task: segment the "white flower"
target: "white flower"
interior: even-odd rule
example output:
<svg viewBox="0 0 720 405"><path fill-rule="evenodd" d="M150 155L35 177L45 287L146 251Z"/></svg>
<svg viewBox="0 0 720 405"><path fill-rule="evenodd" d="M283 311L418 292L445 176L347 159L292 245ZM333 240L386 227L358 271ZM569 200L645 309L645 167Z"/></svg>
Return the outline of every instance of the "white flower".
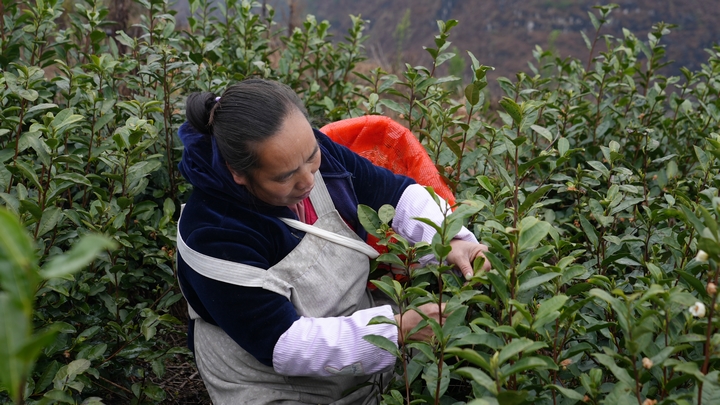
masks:
<svg viewBox="0 0 720 405"><path fill-rule="evenodd" d="M645 356L642 360L642 365L644 368L649 370L650 369L653 367L653 361L646 357Z"/></svg>
<svg viewBox="0 0 720 405"><path fill-rule="evenodd" d="M694 305L689 308L689 312L695 317L702 318L705 316L706 310L705 305L701 302L696 302Z"/></svg>
<svg viewBox="0 0 720 405"><path fill-rule="evenodd" d="M696 257L696 260L700 262L704 262L708 261L709 256L708 255L705 251L701 250L698 250Z"/></svg>

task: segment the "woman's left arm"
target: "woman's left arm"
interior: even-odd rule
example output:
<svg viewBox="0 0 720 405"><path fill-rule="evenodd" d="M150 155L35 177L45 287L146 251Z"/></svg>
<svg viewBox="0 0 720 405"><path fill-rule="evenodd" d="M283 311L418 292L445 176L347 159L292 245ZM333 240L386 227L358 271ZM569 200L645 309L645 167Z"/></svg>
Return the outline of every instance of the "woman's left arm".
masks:
<svg viewBox="0 0 720 405"><path fill-rule="evenodd" d="M414 218L428 218L438 226L452 210L444 200L440 199L440 206L425 188L416 184L407 187L401 196L396 207L396 213L392 226L395 231L413 244L422 241L431 242L436 232L434 228ZM484 252L488 251L487 246L478 242L474 235L466 227L462 227L450 243L452 249L446 260L460 270L467 280L473 276L473 269L472 262L479 257L484 257ZM432 254L421 258L420 263L425 264L433 259ZM490 263L486 260L482 268L486 271L490 269Z"/></svg>

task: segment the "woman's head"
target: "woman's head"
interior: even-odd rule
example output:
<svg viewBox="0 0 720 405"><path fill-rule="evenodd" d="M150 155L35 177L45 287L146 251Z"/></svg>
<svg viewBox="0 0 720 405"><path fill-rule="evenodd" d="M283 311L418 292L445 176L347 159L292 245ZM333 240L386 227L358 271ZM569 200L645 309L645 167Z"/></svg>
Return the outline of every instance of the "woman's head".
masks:
<svg viewBox="0 0 720 405"><path fill-rule="evenodd" d="M228 87L218 101L215 94L207 92L190 94L187 101L186 114L189 123L199 131L214 137L219 150L236 182L247 187L255 196L272 205L290 205L298 202L308 194L314 183L311 175L319 166L320 158L316 140L307 118L307 112L298 96L287 86L277 82L258 79L250 79Z"/></svg>

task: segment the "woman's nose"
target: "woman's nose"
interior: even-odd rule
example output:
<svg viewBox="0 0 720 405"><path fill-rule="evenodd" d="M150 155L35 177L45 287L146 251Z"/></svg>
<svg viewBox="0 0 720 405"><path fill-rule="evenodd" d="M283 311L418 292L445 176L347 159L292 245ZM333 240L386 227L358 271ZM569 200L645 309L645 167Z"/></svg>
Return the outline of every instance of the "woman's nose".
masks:
<svg viewBox="0 0 720 405"><path fill-rule="evenodd" d="M310 188L314 185L314 174L309 170L304 170L300 179L296 185L296 189L297 188L301 190L306 190Z"/></svg>

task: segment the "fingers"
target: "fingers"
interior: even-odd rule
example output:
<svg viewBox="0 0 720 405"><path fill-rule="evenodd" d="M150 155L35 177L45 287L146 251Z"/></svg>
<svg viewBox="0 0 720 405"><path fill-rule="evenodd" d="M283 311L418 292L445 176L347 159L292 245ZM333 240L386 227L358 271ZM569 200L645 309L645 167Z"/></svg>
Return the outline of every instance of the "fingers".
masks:
<svg viewBox="0 0 720 405"><path fill-rule="evenodd" d="M428 303L420 306L415 310L409 310L402 314L402 330L399 335L399 342L403 342L408 338L418 341L429 341L434 335L432 329L429 325L411 334L408 333L423 320L423 316L418 313L422 313L425 317L439 321L441 317L444 321L447 317L444 312L445 310L445 303L442 303L439 307L437 303ZM396 321L399 321L399 316L396 316Z"/></svg>

